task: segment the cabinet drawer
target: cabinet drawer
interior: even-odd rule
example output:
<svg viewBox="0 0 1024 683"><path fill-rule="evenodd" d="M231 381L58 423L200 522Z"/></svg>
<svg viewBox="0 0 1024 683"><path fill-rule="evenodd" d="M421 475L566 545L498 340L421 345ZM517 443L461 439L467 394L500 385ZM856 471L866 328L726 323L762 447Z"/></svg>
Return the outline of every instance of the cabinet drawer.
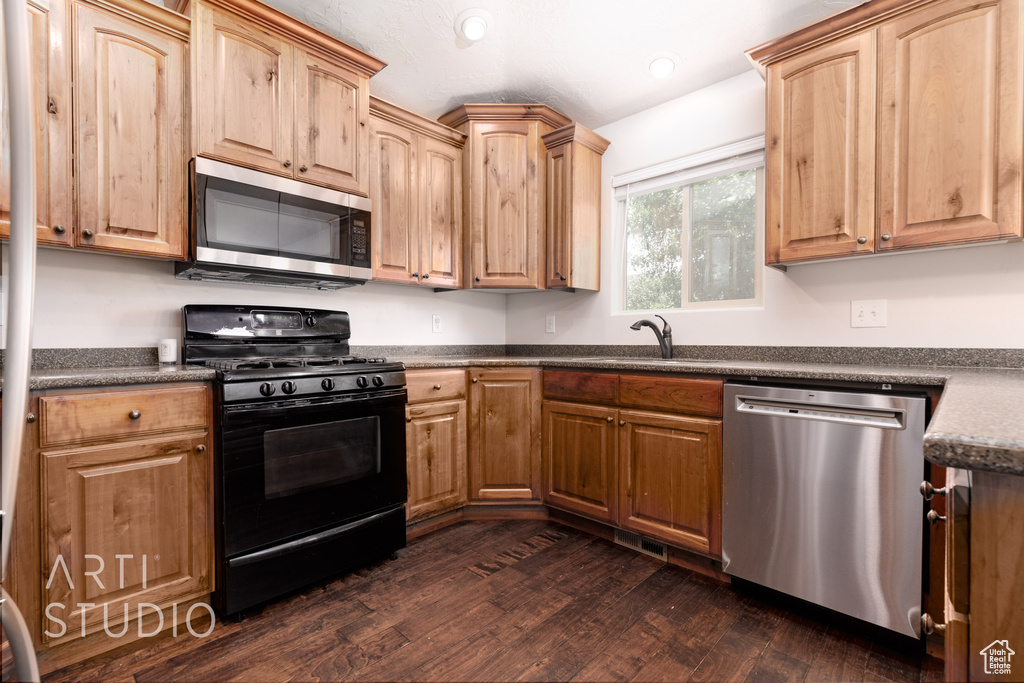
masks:
<svg viewBox="0 0 1024 683"><path fill-rule="evenodd" d="M409 404L430 401L466 398L466 371L461 369L447 370L412 371L406 372L408 399Z"/></svg>
<svg viewBox="0 0 1024 683"><path fill-rule="evenodd" d="M635 376L621 375L619 381L619 406L663 410L694 415L717 417L722 416L722 380L715 380L646 376Z"/></svg>
<svg viewBox="0 0 1024 683"><path fill-rule="evenodd" d="M116 391L41 397L39 401L40 422L40 447L46 447L101 440L109 440L208 427L209 389L205 386L196 386L123 391Z"/></svg>
<svg viewBox="0 0 1024 683"><path fill-rule="evenodd" d="M619 375L584 372L544 370L543 375L543 394L545 399L593 402L608 404L616 403Z"/></svg>

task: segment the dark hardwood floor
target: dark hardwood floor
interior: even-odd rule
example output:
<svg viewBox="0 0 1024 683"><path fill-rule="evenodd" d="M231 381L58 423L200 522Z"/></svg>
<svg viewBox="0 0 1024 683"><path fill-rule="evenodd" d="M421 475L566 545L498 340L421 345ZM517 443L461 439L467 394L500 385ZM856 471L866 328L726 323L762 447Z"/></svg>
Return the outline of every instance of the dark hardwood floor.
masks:
<svg viewBox="0 0 1024 683"><path fill-rule="evenodd" d="M941 681L942 662L923 655L917 645L863 632L840 617L800 604L785 604L661 562L554 523L533 521L474 522L449 527L414 541L398 557L253 610L242 623L218 622L209 637L163 635L44 676L44 681L534 681Z"/></svg>

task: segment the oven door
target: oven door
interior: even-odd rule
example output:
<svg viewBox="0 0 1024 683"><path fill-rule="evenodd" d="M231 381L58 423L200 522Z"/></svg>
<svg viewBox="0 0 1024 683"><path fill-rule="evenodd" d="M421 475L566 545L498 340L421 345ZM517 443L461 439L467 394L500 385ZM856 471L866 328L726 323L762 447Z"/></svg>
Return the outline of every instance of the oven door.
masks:
<svg viewBox="0 0 1024 683"><path fill-rule="evenodd" d="M402 389L371 396L362 395L303 402L295 401L225 406L222 421L221 468L222 550L224 559L313 534L404 503L406 499L405 408L406 390Z"/></svg>

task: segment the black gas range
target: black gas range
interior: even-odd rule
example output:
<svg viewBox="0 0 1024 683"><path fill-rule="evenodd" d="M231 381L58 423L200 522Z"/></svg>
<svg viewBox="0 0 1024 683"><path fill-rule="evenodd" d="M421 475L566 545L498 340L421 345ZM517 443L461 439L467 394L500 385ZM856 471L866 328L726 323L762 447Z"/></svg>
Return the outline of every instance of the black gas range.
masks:
<svg viewBox="0 0 1024 683"><path fill-rule="evenodd" d="M406 470L405 465L405 370L403 364L349 354L350 320L346 312L303 308L192 305L184 306L184 362L215 368L218 404L217 539L218 575L214 604L221 614L237 615L247 608L327 577L384 558L405 545Z"/></svg>

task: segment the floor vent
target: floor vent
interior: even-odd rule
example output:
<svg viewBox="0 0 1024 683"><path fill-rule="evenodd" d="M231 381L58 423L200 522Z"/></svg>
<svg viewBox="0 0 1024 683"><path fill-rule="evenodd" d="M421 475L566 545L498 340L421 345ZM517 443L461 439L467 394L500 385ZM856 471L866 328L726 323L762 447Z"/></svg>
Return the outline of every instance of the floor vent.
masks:
<svg viewBox="0 0 1024 683"><path fill-rule="evenodd" d="M667 550L667 546L661 543L649 540L636 534L620 530L615 530L614 543L621 545L666 562L668 561Z"/></svg>

